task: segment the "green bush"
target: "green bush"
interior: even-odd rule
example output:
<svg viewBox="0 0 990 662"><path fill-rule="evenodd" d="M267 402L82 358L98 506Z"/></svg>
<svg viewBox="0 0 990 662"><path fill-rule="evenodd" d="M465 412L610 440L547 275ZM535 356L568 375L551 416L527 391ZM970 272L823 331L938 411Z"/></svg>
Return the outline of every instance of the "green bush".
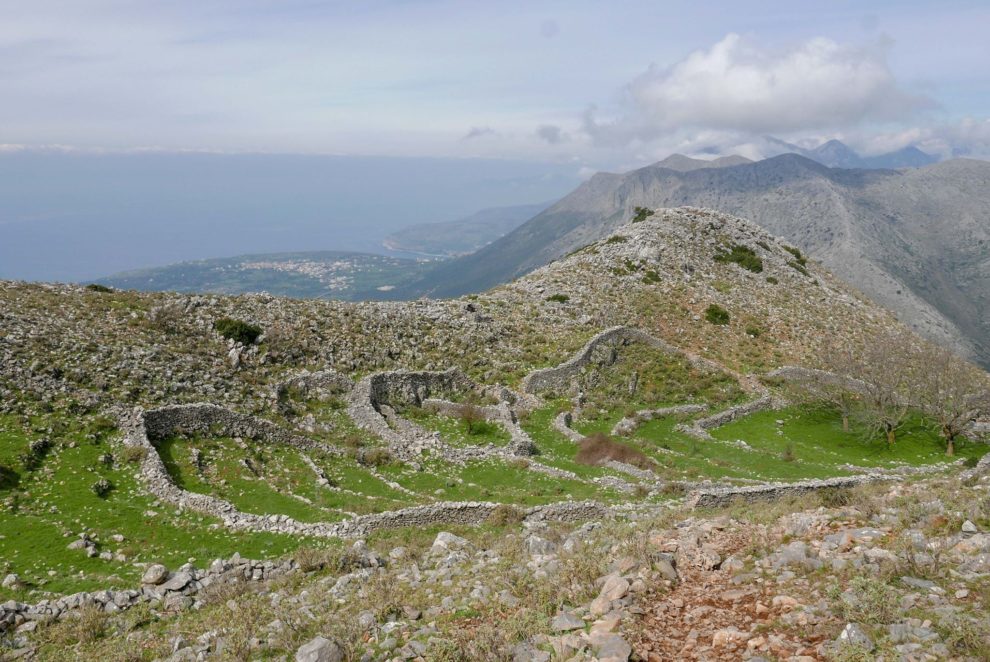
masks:
<svg viewBox="0 0 990 662"><path fill-rule="evenodd" d="M623 243L627 241L627 237L620 235L613 235L607 239L605 243L608 244Z"/></svg>
<svg viewBox="0 0 990 662"><path fill-rule="evenodd" d="M750 325L745 328L746 334L751 336L755 338L759 337L762 333L762 329L759 327L754 325Z"/></svg>
<svg viewBox="0 0 990 662"><path fill-rule="evenodd" d="M634 217L632 218L632 222L635 223L641 222L654 215L655 213L654 211L647 208L641 207L635 207L634 212Z"/></svg>
<svg viewBox="0 0 990 662"><path fill-rule="evenodd" d="M563 303L567 302L570 297L565 294L554 294L546 297L546 301L552 302Z"/></svg>
<svg viewBox="0 0 990 662"><path fill-rule="evenodd" d="M93 283L85 285L86 290L99 293L112 293L114 290L111 288L100 284Z"/></svg>
<svg viewBox="0 0 990 662"><path fill-rule="evenodd" d="M804 264L796 260L792 260L787 262L788 265L804 275L804 276L811 277L809 272L804 265Z"/></svg>
<svg viewBox="0 0 990 662"><path fill-rule="evenodd" d="M91 485L91 489L99 498L105 498L114 487L110 481L104 478L101 478Z"/></svg>
<svg viewBox="0 0 990 662"><path fill-rule="evenodd" d="M716 325L727 325L730 320L730 314L727 310L716 304L710 304L705 312L705 319L710 323Z"/></svg>
<svg viewBox="0 0 990 662"><path fill-rule="evenodd" d="M805 267L807 261L799 249L789 246L783 246L783 248L794 256L796 262Z"/></svg>
<svg viewBox="0 0 990 662"><path fill-rule="evenodd" d="M661 278L658 272L654 270L647 270L642 278L642 282L646 284L655 284L661 282Z"/></svg>
<svg viewBox="0 0 990 662"><path fill-rule="evenodd" d="M725 263L735 263L743 268L755 273L759 273L763 271L763 261L755 252L752 248L741 244L733 244L728 251L721 249L715 254L713 258L716 262Z"/></svg>
<svg viewBox="0 0 990 662"><path fill-rule="evenodd" d="M30 442L27 451L21 454L19 458L23 467L27 471L33 471L39 467L45 456L52 447L52 442L47 439L40 439Z"/></svg>
<svg viewBox="0 0 990 662"><path fill-rule="evenodd" d="M214 324L214 329L224 337L228 339L248 345L255 342L262 332L261 328L243 321L230 318L220 318Z"/></svg>
<svg viewBox="0 0 990 662"><path fill-rule="evenodd" d="M772 276L768 276L765 281L769 284L775 285L779 283L779 281L776 277Z"/></svg>

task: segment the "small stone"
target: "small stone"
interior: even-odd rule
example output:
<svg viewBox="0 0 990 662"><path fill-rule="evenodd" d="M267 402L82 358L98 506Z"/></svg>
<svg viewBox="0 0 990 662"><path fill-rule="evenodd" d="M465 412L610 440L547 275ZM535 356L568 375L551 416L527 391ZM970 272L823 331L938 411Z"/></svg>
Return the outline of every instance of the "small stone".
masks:
<svg viewBox="0 0 990 662"><path fill-rule="evenodd" d="M969 534L974 534L978 533L978 529L975 524L971 521L967 519L961 526L961 532Z"/></svg>
<svg viewBox="0 0 990 662"><path fill-rule="evenodd" d="M955 597L958 599L965 599L969 594L969 590L967 589L960 589L955 592Z"/></svg>
<svg viewBox="0 0 990 662"><path fill-rule="evenodd" d="M865 632L859 624L855 623L848 623L838 637L836 642L856 646L868 652L872 651L874 647L873 641Z"/></svg>
<svg viewBox="0 0 990 662"><path fill-rule="evenodd" d="M297 651L295 657L296 662L343 662L344 658L344 651L337 642L318 636L300 647Z"/></svg>

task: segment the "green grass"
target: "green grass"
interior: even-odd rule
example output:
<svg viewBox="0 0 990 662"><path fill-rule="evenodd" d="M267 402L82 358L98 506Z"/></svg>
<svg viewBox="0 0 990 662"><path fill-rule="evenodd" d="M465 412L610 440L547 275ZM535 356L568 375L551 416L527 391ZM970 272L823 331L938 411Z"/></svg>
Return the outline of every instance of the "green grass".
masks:
<svg viewBox="0 0 990 662"><path fill-rule="evenodd" d="M402 410L401 414L425 428L429 430L439 432L444 441L455 446L464 446L492 444L499 447L507 446L511 440L509 433L500 425L485 421L474 422L470 432L466 423L455 418L434 414L420 408L411 407Z"/></svg>
<svg viewBox="0 0 990 662"><path fill-rule="evenodd" d="M756 448L779 454L791 443L800 462L815 462L827 465L848 464L871 467L891 467L899 464L922 465L969 457L979 457L990 451L990 446L984 443L963 441L957 444L956 458L946 458L940 437L929 427L924 426L918 418L911 419L898 434L898 441L889 449L884 441L866 439L859 431L843 432L840 418L830 411L791 407L785 410L761 412L744 418L712 431L712 435L722 440L743 439ZM783 424L778 426L775 420L782 420Z"/></svg>
<svg viewBox="0 0 990 662"><path fill-rule="evenodd" d="M120 449L106 439L88 440L80 431L71 431L60 438L36 472L19 472L18 484L0 489L0 571L18 573L29 585L29 590L16 592L0 588L0 597L38 600L47 592L62 593L116 587L134 587L141 573L134 562L162 562L173 568L194 558L201 567L217 557L228 557L237 552L248 558L267 558L279 556L309 542L306 538L263 533L232 532L222 528L217 519L194 513L179 511L156 501L136 479L136 465L119 462L110 468L99 462L100 456ZM24 430L14 417L0 417L0 465L18 468L17 456L38 433ZM67 550L67 545L85 531L98 538L101 551L124 552L127 561L109 561L86 557L82 550ZM109 479L116 487L106 498L98 498L89 488L100 476ZM124 535L124 543L112 543L112 534ZM47 421L35 421L34 428L44 427Z"/></svg>

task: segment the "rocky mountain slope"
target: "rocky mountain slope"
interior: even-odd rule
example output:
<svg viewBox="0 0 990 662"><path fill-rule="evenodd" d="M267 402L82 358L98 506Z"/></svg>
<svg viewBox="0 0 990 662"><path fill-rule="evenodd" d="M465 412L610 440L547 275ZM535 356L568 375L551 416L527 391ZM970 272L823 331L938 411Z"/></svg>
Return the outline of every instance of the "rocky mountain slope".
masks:
<svg viewBox="0 0 990 662"><path fill-rule="evenodd" d="M883 305L921 333L951 345L987 366L990 361L990 318L983 314L990 301L990 163L962 158L908 171L831 169L798 155L787 154L754 163L681 172L658 164L624 174L600 173L526 224L477 253L449 262L398 292L409 297L416 293L443 296L481 290L517 277L611 233L634 216L635 207L699 205L746 217L774 234L787 239Z"/></svg>
<svg viewBox="0 0 990 662"><path fill-rule="evenodd" d="M904 423L893 448L860 430L844 431L839 414L790 400L780 365L809 363L829 338L850 346L869 342L897 321L792 247L748 221L704 208L643 210L608 236L509 284L459 300L357 303L250 296L193 296L0 281L0 657L16 659L198 660L235 659L478 661L741 659L912 654L979 659L990 643L985 623L988 447L973 432L958 440L956 458L947 459L936 431L920 420ZM830 589L837 574L851 591Z"/></svg>

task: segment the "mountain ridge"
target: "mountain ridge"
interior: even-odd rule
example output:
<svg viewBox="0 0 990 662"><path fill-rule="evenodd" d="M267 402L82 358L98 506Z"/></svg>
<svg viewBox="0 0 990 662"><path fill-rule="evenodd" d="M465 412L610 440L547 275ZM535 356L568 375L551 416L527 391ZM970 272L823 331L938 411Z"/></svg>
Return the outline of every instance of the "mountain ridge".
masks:
<svg viewBox="0 0 990 662"><path fill-rule="evenodd" d="M990 241L990 192L990 163L960 158L916 169L900 170L830 168L798 154L785 154L749 164L679 172L655 164L623 174L599 173L530 221L475 254L439 265L422 279L395 292L399 296L448 296L484 289L522 275L614 231L631 217L635 207L702 206L749 218L779 236L785 237L884 305L891 308L923 334L950 345L986 365L990 360L990 323L982 319L978 310L990 303L990 260L986 259ZM952 219L952 233L934 219Z"/></svg>

